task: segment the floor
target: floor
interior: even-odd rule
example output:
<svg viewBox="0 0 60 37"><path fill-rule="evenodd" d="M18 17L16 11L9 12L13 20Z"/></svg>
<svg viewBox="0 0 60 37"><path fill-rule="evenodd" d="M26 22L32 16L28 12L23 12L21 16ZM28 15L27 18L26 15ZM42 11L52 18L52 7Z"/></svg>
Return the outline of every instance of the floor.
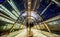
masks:
<svg viewBox="0 0 60 37"><path fill-rule="evenodd" d="M27 36L29 35L27 29L20 30L15 32L13 32L8 35L0 36L3 37L60 37L60 35L55 34L44 31L39 30L35 29L32 28L31 31L32 36Z"/></svg>

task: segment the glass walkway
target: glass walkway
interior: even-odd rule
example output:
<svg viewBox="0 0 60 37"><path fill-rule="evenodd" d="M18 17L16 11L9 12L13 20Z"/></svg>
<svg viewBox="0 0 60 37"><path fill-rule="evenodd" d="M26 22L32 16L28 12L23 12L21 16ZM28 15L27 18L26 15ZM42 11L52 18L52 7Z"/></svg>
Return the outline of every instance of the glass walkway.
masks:
<svg viewBox="0 0 60 37"><path fill-rule="evenodd" d="M5 1L1 0L0 1L1 1L0 6L0 37L60 37L60 0L3 0Z"/></svg>

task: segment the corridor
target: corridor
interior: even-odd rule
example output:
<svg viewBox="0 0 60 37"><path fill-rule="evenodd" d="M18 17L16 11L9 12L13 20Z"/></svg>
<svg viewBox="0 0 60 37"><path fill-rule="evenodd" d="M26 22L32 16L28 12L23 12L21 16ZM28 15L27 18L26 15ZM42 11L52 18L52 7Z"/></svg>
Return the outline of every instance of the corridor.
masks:
<svg viewBox="0 0 60 37"><path fill-rule="evenodd" d="M0 37L60 37L60 0L0 0Z"/></svg>

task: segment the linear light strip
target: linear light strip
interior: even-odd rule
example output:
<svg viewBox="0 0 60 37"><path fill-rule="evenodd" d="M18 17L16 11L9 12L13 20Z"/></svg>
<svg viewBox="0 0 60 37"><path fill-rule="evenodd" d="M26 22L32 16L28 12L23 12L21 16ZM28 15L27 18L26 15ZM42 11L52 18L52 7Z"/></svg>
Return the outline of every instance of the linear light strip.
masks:
<svg viewBox="0 0 60 37"><path fill-rule="evenodd" d="M0 3L0 10L2 11L14 19L17 19L11 12L2 5Z"/></svg>
<svg viewBox="0 0 60 37"><path fill-rule="evenodd" d="M60 15L56 16L45 21L42 22L48 22L60 19Z"/></svg>
<svg viewBox="0 0 60 37"><path fill-rule="evenodd" d="M12 10L12 14L13 12L18 18L18 16L14 10Z"/></svg>
<svg viewBox="0 0 60 37"><path fill-rule="evenodd" d="M60 6L60 3L56 2L58 1L52 0L54 2Z"/></svg>
<svg viewBox="0 0 60 37"><path fill-rule="evenodd" d="M37 0L35 0L34 7L33 8L33 12L35 9L37 4Z"/></svg>
<svg viewBox="0 0 60 37"><path fill-rule="evenodd" d="M15 20L11 18L1 13L0 12L0 16L10 20L13 21Z"/></svg>
<svg viewBox="0 0 60 37"><path fill-rule="evenodd" d="M44 13L49 7L52 3L51 1L48 6L42 11L40 15L43 15Z"/></svg>
<svg viewBox="0 0 60 37"><path fill-rule="evenodd" d="M7 2L11 5L18 15L20 15L20 11L18 10L16 6L12 0L7 0Z"/></svg>
<svg viewBox="0 0 60 37"><path fill-rule="evenodd" d="M0 20L11 23L15 23L14 22L5 18L0 16Z"/></svg>

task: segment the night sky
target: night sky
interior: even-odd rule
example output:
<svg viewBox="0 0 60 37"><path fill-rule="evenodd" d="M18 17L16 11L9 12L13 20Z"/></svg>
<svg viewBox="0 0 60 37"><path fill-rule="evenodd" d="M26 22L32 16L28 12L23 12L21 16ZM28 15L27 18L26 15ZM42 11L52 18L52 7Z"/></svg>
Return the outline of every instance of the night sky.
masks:
<svg viewBox="0 0 60 37"><path fill-rule="evenodd" d="M0 0L0 3L2 3L6 0Z"/></svg>
<svg viewBox="0 0 60 37"><path fill-rule="evenodd" d="M60 7L56 3L53 2L44 13L45 14L41 15L43 17L44 20L50 19L50 18L55 17L55 16L60 15ZM42 0L42 2L40 3L41 4L40 7L37 9L37 11L40 11L38 12L40 14L46 7L51 2L51 0ZM15 0L16 4L20 10L22 10L26 9L24 8L24 4L23 3L24 3L24 1L20 0L19 1ZM17 2L16 1L17 1ZM48 2L47 2L48 1ZM22 2L23 2L23 3ZM22 3L22 4L21 4Z"/></svg>
<svg viewBox="0 0 60 37"><path fill-rule="evenodd" d="M45 14L41 15L45 21L46 20L49 19L55 16L60 15L60 6L59 6L55 3L53 2L44 13ZM40 14L46 7L51 1L52 0L42 0L40 4L40 7L36 10L40 12L37 12ZM21 0L16 1L18 0L14 0L14 2L18 8L18 9L22 11L22 10L26 9L24 7L24 2L25 1ZM0 2L3 2L3 0L0 0ZM10 7L9 4L8 6ZM48 1L48 2L47 3L47 1ZM6 4L6 6L7 6L7 5Z"/></svg>

